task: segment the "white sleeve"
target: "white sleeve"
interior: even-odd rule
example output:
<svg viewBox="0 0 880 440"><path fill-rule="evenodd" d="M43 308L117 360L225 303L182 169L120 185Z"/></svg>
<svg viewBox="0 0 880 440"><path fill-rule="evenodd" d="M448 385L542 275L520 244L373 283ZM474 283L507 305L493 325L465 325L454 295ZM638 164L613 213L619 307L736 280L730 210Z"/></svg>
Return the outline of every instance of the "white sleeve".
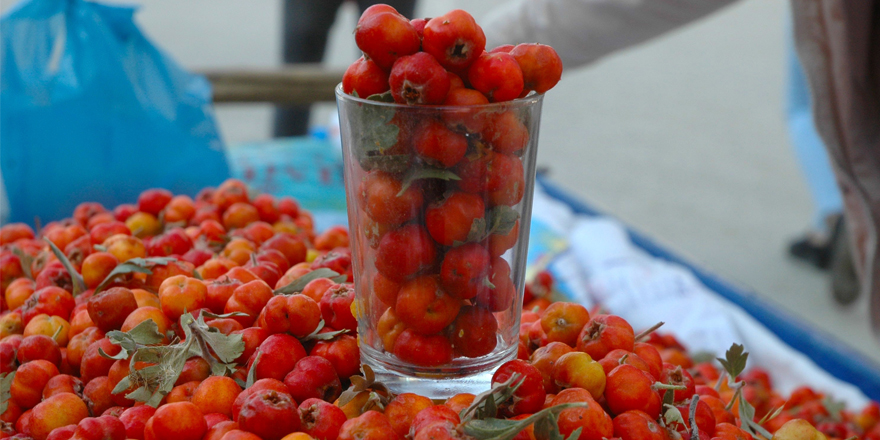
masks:
<svg viewBox="0 0 880 440"><path fill-rule="evenodd" d="M527 42L536 42L552 46L559 54L566 68L574 67L592 62L603 56L645 41L705 16L737 0L513 0L492 11L484 21L483 29L487 37L487 50L502 44L517 44Z"/></svg>

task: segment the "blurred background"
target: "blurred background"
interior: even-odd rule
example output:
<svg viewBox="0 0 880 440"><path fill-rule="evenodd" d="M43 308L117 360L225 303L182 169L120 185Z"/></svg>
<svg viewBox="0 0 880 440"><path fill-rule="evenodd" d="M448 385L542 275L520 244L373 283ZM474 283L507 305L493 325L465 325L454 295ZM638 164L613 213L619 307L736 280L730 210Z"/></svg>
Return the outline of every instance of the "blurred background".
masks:
<svg viewBox="0 0 880 440"><path fill-rule="evenodd" d="M846 307L837 305L831 297L827 273L790 258L786 251L789 242L809 228L812 205L786 131L784 113L789 6L785 1L746 0L688 27L585 68L565 71L562 81L545 99L538 164L549 169L550 178L587 202L620 219L673 250L729 280L776 302L779 306L833 334L880 362L880 344L870 335L865 297ZM145 0L135 19L153 41L189 70L243 67L273 67L281 64L282 6L281 1L187 0ZM224 104L215 108L220 130L228 146L271 138L273 109L266 104ZM351 33L359 13L351 2L340 10L328 44L326 65L342 70L359 55ZM430 17L458 8L469 10L479 21L501 1L432 0L418 2L415 16ZM313 110L312 125L326 125L335 111L335 104L320 104ZM0 6L5 10L15 2L2 0Z"/></svg>

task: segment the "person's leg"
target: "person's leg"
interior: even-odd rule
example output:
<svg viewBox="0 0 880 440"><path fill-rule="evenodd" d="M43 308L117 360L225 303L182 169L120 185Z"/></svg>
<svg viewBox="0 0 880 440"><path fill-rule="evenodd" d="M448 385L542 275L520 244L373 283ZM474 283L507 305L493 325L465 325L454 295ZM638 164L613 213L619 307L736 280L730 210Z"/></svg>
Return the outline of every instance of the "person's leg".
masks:
<svg viewBox="0 0 880 440"><path fill-rule="evenodd" d="M814 206L814 211L811 230L790 245L789 251L793 256L807 261L820 268L827 268L830 263L834 241L840 228L836 228L843 210L843 201L824 144L816 131L808 88L802 67L792 43L788 54L787 123L792 146L806 181Z"/></svg>
<svg viewBox="0 0 880 440"><path fill-rule="evenodd" d="M288 63L317 63L322 61L325 52L329 31L335 19L337 11L343 0L285 0L283 18L283 62ZM275 116L274 133L276 137L298 136L306 134L308 129L310 110L310 105L277 107Z"/></svg>
<svg viewBox="0 0 880 440"><path fill-rule="evenodd" d="M878 232L880 228L880 130L876 129L880 116L880 14L876 13L880 7L880 1L872 0L853 2L846 0L823 0L811 2L792 2L799 56L805 68L814 100L814 110L817 126L827 148L843 195L847 225L852 245L852 255L862 294L870 295L869 314L872 330L880 336L880 259L878 255Z"/></svg>

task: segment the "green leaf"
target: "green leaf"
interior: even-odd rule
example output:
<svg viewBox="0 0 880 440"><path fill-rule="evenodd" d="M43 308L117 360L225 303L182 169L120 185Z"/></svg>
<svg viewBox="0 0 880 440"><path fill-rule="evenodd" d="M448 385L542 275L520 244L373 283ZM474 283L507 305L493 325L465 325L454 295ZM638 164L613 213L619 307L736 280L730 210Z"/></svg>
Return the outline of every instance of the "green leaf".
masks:
<svg viewBox="0 0 880 440"><path fill-rule="evenodd" d="M340 276L340 274L328 268L319 268L303 275L291 283L274 291L274 295L287 295L300 293L309 282L319 278L331 278Z"/></svg>
<svg viewBox="0 0 880 440"><path fill-rule="evenodd" d="M739 412L741 424L741 428L753 436L758 435L764 436L767 440L772 438L772 434L760 425L754 421L755 411L754 407L746 401L747 400L740 395L739 402Z"/></svg>
<svg viewBox="0 0 880 440"><path fill-rule="evenodd" d="M4 413L8 407L8 402L10 401L11 397L10 389L15 375L14 371L6 373L0 374L0 414Z"/></svg>
<svg viewBox="0 0 880 440"><path fill-rule="evenodd" d="M503 205L500 205L493 208L489 211L488 218L489 222L487 235L491 234L506 235L514 228L519 217L519 213L511 207Z"/></svg>
<svg viewBox="0 0 880 440"><path fill-rule="evenodd" d="M97 244L95 244L94 246L93 244L93 249L99 252L107 252L108 248L105 246Z"/></svg>
<svg viewBox="0 0 880 440"><path fill-rule="evenodd" d="M578 427L580 428L575 429L570 436L566 439L564 440L578 440L582 431L583 427Z"/></svg>
<svg viewBox="0 0 880 440"><path fill-rule="evenodd" d="M34 280L31 270L33 259L30 255L25 254L20 248L16 246L12 246L11 249L12 253L18 257L20 261L21 267L25 275L29 279Z"/></svg>
<svg viewBox="0 0 880 440"><path fill-rule="evenodd" d="M687 426L687 424L683 417L678 408L677 408L671 404L664 404L665 411L664 411L662 420L665 426L671 426L674 424L679 424L682 426ZM674 393L671 391L667 391L668 394Z"/></svg>
<svg viewBox="0 0 880 440"><path fill-rule="evenodd" d="M368 171L372 169L369 159L375 157L388 155L389 150L397 144L400 130L393 121L396 111L394 107L382 105L361 104L351 110L350 122L352 131L358 138L358 142L352 148L362 167Z"/></svg>
<svg viewBox="0 0 880 440"><path fill-rule="evenodd" d="M559 430L558 421L558 414L554 412L550 412L546 417L535 422L533 431L536 439L539 440L577 440L580 436L583 427L580 427L574 430L566 439Z"/></svg>
<svg viewBox="0 0 880 440"><path fill-rule="evenodd" d="M158 326L151 318L142 322L128 332L114 331L108 332L106 336L113 343L120 346L121 350L117 355L111 356L99 348L99 353L102 357L119 360L127 358L140 347L145 346L159 344L164 340L164 336L158 331Z"/></svg>
<svg viewBox="0 0 880 440"><path fill-rule="evenodd" d="M129 389L131 385L131 381L130 376L125 376L120 380L111 392L111 394L118 394Z"/></svg>
<svg viewBox="0 0 880 440"><path fill-rule="evenodd" d="M204 318L213 319L221 319L237 317L242 317L251 316L246 313L240 312L234 312L223 314L217 314L207 311L202 310L199 315Z"/></svg>
<svg viewBox="0 0 880 440"><path fill-rule="evenodd" d="M371 95L364 99L374 101L390 103L394 103L394 100L390 90L383 93Z"/></svg>
<svg viewBox="0 0 880 440"><path fill-rule="evenodd" d="M249 388L253 385L256 380L256 369L257 365L260 361L262 354L263 353L258 351L256 357L253 362L247 376L247 380L245 388Z"/></svg>
<svg viewBox="0 0 880 440"><path fill-rule="evenodd" d="M542 410L522 420L514 420L491 418L483 419L472 419L462 422L459 429L466 434L478 439L510 440L527 427L532 424L536 424L536 438L538 422L548 417L557 416L562 410L578 407L586 407L586 403L577 402L558 405Z"/></svg>
<svg viewBox="0 0 880 440"><path fill-rule="evenodd" d="M164 336L159 332L157 324L151 319L147 319L136 326L127 332L136 343L143 345L153 345L161 343L164 339Z"/></svg>
<svg viewBox="0 0 880 440"><path fill-rule="evenodd" d="M506 401L512 397L525 380L519 373L514 373L505 381L494 385L488 390L476 396L471 404L460 412L460 420L464 422L474 418L481 419L489 417L494 417L497 413L497 403Z"/></svg>
<svg viewBox="0 0 880 440"><path fill-rule="evenodd" d="M665 409L668 406L674 407L674 390L664 390L662 404Z"/></svg>
<svg viewBox="0 0 880 440"><path fill-rule="evenodd" d="M319 333L325 326L325 322L322 318L314 331L308 335L302 338L299 338L300 342L305 343L311 341L328 341L333 339L340 335L344 334L349 333L349 329L344 329L336 331L331 332Z"/></svg>
<svg viewBox="0 0 880 440"><path fill-rule="evenodd" d="M129 399L141 402L146 402L150 400L153 395L153 393L148 390L146 386L142 386L124 396Z"/></svg>
<svg viewBox="0 0 880 440"><path fill-rule="evenodd" d="M44 241L48 243L53 253L62 264L70 276L73 286L73 290L72 295L75 297L86 290L86 288L82 276L78 273L64 253L50 240L44 237Z"/></svg>
<svg viewBox="0 0 880 440"><path fill-rule="evenodd" d="M467 236L466 242L478 242L483 240L487 235L487 222L485 218L481 217L479 218L475 218L472 222L471 227Z"/></svg>
<svg viewBox="0 0 880 440"><path fill-rule="evenodd" d="M447 169L427 167L416 167L410 169L403 178L401 189L397 194L398 197L403 195L406 190L417 180L424 179L440 179L448 181L453 180L457 181L461 178L451 171Z"/></svg>
<svg viewBox="0 0 880 440"><path fill-rule="evenodd" d="M152 395L145 403L150 406L156 408L160 405L162 400L169 392L157 391L152 394Z"/></svg>
<svg viewBox="0 0 880 440"><path fill-rule="evenodd" d="M822 403L828 412L830 416L833 420L838 422L842 420L841 416L846 407L846 403L842 401L837 401L828 396L822 397Z"/></svg>
<svg viewBox="0 0 880 440"><path fill-rule="evenodd" d="M743 345L737 344L734 343L725 353L725 359L718 358L716 359L720 362L731 379L735 379L740 374L744 371L748 356L748 352L745 352Z"/></svg>
<svg viewBox="0 0 880 440"><path fill-rule="evenodd" d="M117 276L130 273L143 273L148 275L152 274L151 267L158 265L165 265L178 260L171 257L151 257L149 258L134 258L127 261L116 266L95 289L95 295L107 287Z"/></svg>
<svg viewBox="0 0 880 440"><path fill-rule="evenodd" d="M767 413L758 423L762 425L766 422L771 420L775 418L781 414L784 408L784 405L782 405L777 408Z"/></svg>
<svg viewBox="0 0 880 440"><path fill-rule="evenodd" d="M195 320L191 313L186 313L180 317L179 324L185 335L185 340L169 345L147 345L143 344L164 340L153 324L142 324L128 332L109 332L108 338L133 352L131 356L131 365L141 362L148 362L156 364L129 372L131 381L142 386L131 394L133 399L155 406L159 404L162 398L172 390L188 359L194 356L200 356L208 362L214 375L225 375L235 371L234 359L241 355L244 349L244 343L240 335L225 335L205 323L202 314Z"/></svg>
<svg viewBox="0 0 880 440"><path fill-rule="evenodd" d="M227 335L212 327L208 327L218 331L215 332L207 331L202 332L202 337L208 345L214 352L219 360L225 363L229 363L233 362L244 352L245 344L241 334L231 334Z"/></svg>

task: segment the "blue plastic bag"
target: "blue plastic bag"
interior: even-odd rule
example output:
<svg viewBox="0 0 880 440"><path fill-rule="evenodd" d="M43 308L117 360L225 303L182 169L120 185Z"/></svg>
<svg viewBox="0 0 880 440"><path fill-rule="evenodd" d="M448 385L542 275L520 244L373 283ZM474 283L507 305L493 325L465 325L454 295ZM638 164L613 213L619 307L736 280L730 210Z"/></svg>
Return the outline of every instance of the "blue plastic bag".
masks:
<svg viewBox="0 0 880 440"><path fill-rule="evenodd" d="M149 41L133 22L134 8L104 5L80 0L25 0L7 12L0 20L2 76L0 80L0 167L11 211L1 217L32 224L37 216L43 223L70 216L77 203L96 200L110 209L120 203L134 203L142 190L158 186L178 193L194 195L200 188L217 185L230 174L212 112L210 86L206 79L185 71Z"/></svg>

